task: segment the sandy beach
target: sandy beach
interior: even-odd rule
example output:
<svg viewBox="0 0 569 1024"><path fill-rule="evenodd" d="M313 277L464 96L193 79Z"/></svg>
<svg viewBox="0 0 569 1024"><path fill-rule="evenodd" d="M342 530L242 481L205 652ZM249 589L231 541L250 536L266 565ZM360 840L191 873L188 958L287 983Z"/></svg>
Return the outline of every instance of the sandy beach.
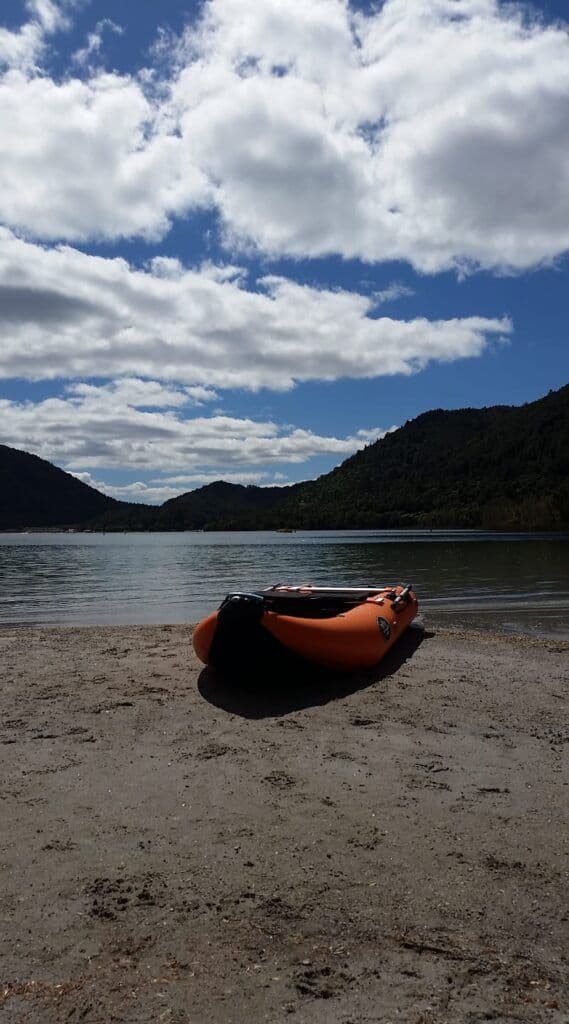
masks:
<svg viewBox="0 0 569 1024"><path fill-rule="evenodd" d="M1 723L0 1019L15 1024L159 1024L229 1024L239 1022L358 1024L567 1021L569 985L567 687L569 644L442 629L428 622L426 630L412 629L376 671L358 679L297 681L284 691L247 692L219 682L194 658L190 627L6 628L0 631Z"/></svg>

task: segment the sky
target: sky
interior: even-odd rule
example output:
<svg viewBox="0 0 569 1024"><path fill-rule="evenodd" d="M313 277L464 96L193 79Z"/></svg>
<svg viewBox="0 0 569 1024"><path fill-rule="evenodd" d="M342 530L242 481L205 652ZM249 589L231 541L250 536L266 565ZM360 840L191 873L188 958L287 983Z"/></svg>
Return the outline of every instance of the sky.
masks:
<svg viewBox="0 0 569 1024"><path fill-rule="evenodd" d="M119 499L157 503L216 479L271 485L312 478L427 409L527 403L568 382L567 311L569 288L569 39L566 3L515 4L489 0L208 0L3 0L0 9L0 442L35 453Z"/></svg>

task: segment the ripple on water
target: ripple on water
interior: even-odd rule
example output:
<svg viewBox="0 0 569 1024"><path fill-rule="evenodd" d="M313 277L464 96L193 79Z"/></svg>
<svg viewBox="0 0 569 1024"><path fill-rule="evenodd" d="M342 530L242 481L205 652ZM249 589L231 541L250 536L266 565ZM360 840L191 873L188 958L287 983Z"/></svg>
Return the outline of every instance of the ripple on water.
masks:
<svg viewBox="0 0 569 1024"><path fill-rule="evenodd" d="M309 582L331 585L379 584L412 581L417 589L423 610L430 620L542 634L569 635L569 535L488 534L465 531L350 531L304 532L293 534L264 533L94 534L0 534L0 624L113 624L195 622L218 604L228 591L257 589L278 582Z"/></svg>

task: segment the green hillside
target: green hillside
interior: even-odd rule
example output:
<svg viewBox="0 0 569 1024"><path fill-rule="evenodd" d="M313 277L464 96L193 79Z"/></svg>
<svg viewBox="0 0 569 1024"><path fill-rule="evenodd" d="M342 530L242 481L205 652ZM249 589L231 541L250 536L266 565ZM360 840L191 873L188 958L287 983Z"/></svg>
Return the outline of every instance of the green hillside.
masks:
<svg viewBox="0 0 569 1024"><path fill-rule="evenodd" d="M111 530L198 530L215 528L232 529L242 529L253 528L258 515L266 514L281 502L284 493L291 488L247 486L220 481L216 481L167 501L161 506L119 503L89 524L93 528Z"/></svg>
<svg viewBox="0 0 569 1024"><path fill-rule="evenodd" d="M194 522L197 509L212 514L201 516L200 525L209 529L293 527L318 529L339 528L440 527L506 529L559 529L569 527L569 386L522 407L429 411L349 458L336 469L314 481L282 489L272 488L269 501L263 488L247 488L250 506L245 509L239 503L239 490L231 485L211 485L167 502L168 516L179 515L179 522Z"/></svg>
<svg viewBox="0 0 569 1024"><path fill-rule="evenodd" d="M436 410L427 412L356 454L317 480L285 487L245 486L219 481L178 496L159 507L114 501L41 459L0 445L0 529L74 525L101 530L266 529L295 528L299 529L416 527L477 528L513 530L569 529L569 385L537 401L518 407L499 406L484 409Z"/></svg>
<svg viewBox="0 0 569 1024"><path fill-rule="evenodd" d="M42 527L72 526L98 515L119 503L41 458L4 445L0 445L0 530Z"/></svg>
<svg viewBox="0 0 569 1024"><path fill-rule="evenodd" d="M191 528L199 529L207 528L210 523L222 517L242 525L255 520L258 515L271 512L282 502L284 492L289 489L281 487L260 487L252 485L245 486L218 481L168 501L161 508L162 521L174 529L179 523L186 524L191 523Z"/></svg>

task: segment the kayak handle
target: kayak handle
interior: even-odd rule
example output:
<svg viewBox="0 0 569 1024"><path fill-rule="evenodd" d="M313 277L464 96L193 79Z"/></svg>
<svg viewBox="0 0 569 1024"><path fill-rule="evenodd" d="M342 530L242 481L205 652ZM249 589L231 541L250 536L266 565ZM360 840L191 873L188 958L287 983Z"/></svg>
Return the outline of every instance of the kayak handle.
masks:
<svg viewBox="0 0 569 1024"><path fill-rule="evenodd" d="M395 608L398 605L409 601L412 588L412 584L409 582L394 600L391 607Z"/></svg>

